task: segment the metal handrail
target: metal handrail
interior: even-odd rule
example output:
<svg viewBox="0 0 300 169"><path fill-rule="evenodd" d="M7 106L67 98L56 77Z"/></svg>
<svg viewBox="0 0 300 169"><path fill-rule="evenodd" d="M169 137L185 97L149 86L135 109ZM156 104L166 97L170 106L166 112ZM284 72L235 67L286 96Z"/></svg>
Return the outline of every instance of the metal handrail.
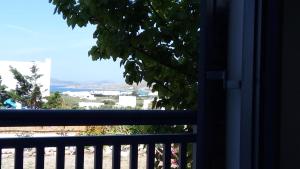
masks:
<svg viewBox="0 0 300 169"><path fill-rule="evenodd" d="M0 110L0 126L4 127L13 126L67 126L90 125L192 125L196 124L196 112L187 110L181 111L150 110Z"/></svg>

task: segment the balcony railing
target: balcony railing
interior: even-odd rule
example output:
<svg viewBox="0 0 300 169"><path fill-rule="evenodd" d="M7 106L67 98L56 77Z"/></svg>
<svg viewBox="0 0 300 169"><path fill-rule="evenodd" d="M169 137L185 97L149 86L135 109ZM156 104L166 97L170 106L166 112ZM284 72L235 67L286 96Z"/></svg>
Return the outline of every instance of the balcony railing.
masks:
<svg viewBox="0 0 300 169"><path fill-rule="evenodd" d="M186 168L187 162L187 144L196 142L196 134L171 134L124 135L88 136L43 137L15 138L0 138L0 150L7 148L15 148L14 169L23 169L24 153L24 148L36 148L36 169L44 169L45 162L44 157L46 147L56 147L57 151L56 156L56 169L63 169L65 165L65 147L72 146L76 147L75 169L83 169L84 165L84 146L94 146L94 169L102 169L103 155L103 146L109 145L113 147L112 154L112 169L120 169L121 157L121 145L130 145L130 152L129 163L130 169L138 169L138 145L142 144L146 145L147 151L146 163L147 169L153 169L155 160L155 144L163 144L163 165L164 169L171 169L171 144L179 144L179 168L182 169ZM11 126L60 126L95 125L196 125L196 113L192 111L160 111L106 110L20 110L0 110L0 126L6 127ZM1 165L1 157L0 162Z"/></svg>

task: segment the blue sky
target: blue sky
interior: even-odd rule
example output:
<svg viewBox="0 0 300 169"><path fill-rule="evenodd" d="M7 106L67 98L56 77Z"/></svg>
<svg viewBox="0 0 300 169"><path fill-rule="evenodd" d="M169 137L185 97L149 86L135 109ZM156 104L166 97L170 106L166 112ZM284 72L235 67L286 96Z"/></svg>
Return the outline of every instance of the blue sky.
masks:
<svg viewBox="0 0 300 169"><path fill-rule="evenodd" d="M76 28L73 30L67 26L61 15L53 14L54 6L48 2L48 0L7 0L1 1L0 10L0 60L19 60L24 61L43 60L46 58L51 58L52 62L52 70L51 72L52 78L71 81L105 81L122 82L124 81L122 76L123 68L120 68L119 63L109 60L93 61L88 56L88 51L95 42L95 39L92 38L92 34L94 30L94 26L89 26L85 28Z"/></svg>

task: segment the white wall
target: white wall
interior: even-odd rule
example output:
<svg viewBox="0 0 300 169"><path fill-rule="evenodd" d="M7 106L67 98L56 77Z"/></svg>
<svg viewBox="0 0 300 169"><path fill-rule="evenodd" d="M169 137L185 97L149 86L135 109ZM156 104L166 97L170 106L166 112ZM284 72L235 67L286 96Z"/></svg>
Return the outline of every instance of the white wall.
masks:
<svg viewBox="0 0 300 169"><path fill-rule="evenodd" d="M37 83L42 85L41 90L43 97L51 95L50 94L50 88L51 68L51 61L50 59L46 59L43 61L31 61L33 62L27 61L0 61L0 75L2 78L2 84L6 85L7 86L9 90L17 88L16 87L17 82L14 78L13 75L10 71L10 66L17 69L18 71L24 75L29 75L31 74L30 69L33 65L36 65L38 69L38 73L44 75L39 79L38 79Z"/></svg>
<svg viewBox="0 0 300 169"><path fill-rule="evenodd" d="M104 103L100 103L90 102L79 102L78 105L80 107L82 107L86 109L94 108L98 108L104 105Z"/></svg>
<svg viewBox="0 0 300 169"><path fill-rule="evenodd" d="M110 90L106 90L108 91L104 90L102 91L93 91L92 94L100 94L106 96L118 96L122 93L120 91Z"/></svg>
<svg viewBox="0 0 300 169"><path fill-rule="evenodd" d="M153 99L148 99L150 100L144 100L143 103L143 109L147 110L148 109L152 107L152 105Z"/></svg>
<svg viewBox="0 0 300 169"><path fill-rule="evenodd" d="M136 107L136 96L119 96L119 101L118 105L124 107Z"/></svg>
<svg viewBox="0 0 300 169"><path fill-rule="evenodd" d="M62 94L67 95L73 97L78 97L82 99L95 100L96 100L96 97L89 92L87 91L74 92L68 91L67 92L63 92Z"/></svg>

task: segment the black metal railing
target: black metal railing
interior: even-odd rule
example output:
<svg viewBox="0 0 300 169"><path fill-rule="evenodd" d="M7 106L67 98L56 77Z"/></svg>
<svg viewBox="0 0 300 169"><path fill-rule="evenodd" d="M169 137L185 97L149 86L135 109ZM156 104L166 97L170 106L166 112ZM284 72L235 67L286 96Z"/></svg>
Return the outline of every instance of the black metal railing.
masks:
<svg viewBox="0 0 300 169"><path fill-rule="evenodd" d="M179 144L179 168L182 169L186 168L187 162L187 144L196 142L196 138L195 134L171 134L125 135L87 136L44 137L12 138L0 138L0 150L7 148L15 148L14 169L23 169L24 153L25 148L36 148L36 169L44 169L45 165L44 156L46 147L56 147L56 169L64 169L65 163L65 147L72 146L76 146L76 152L75 169L83 169L84 163L84 146L93 146L95 150L94 153L94 169L102 169L103 155L103 146L109 145L113 147L112 154L112 169L120 169L121 157L120 159L121 145L130 145L129 165L131 169L137 169L139 165L138 162L138 145L143 144L147 146L147 161L146 163L147 169L153 169L155 156L155 144L163 144L163 165L164 169L171 169L171 144ZM51 125L62 126L89 125L184 125L196 125L196 113L191 111L146 111L118 110L116 111L110 110L25 110L0 110L0 126L47 126ZM1 157L0 162L1 165Z"/></svg>

